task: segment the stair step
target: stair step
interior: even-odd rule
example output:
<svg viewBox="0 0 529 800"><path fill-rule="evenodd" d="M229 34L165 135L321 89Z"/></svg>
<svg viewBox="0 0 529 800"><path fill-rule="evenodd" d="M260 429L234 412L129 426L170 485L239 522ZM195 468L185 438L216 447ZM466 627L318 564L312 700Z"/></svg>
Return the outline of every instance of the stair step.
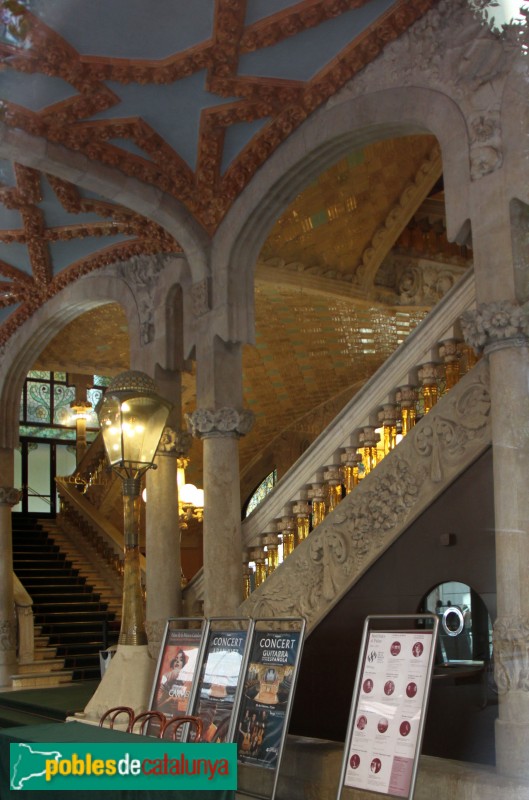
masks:
<svg viewBox="0 0 529 800"><path fill-rule="evenodd" d="M55 671L56 672L40 673L16 674L11 676L12 684L13 688L20 688L56 686L65 683L70 683L73 677L73 672L69 670Z"/></svg>
<svg viewBox="0 0 529 800"><path fill-rule="evenodd" d="M42 577L43 571L43 567L30 567L32 568L24 567L13 568L20 581L24 584L26 579L32 579L35 577ZM70 568L48 567L46 570L46 576L53 578L63 576L67 576L76 577L78 572Z"/></svg>
<svg viewBox="0 0 529 800"><path fill-rule="evenodd" d="M57 647L36 646L34 652L34 660L40 660L47 661L47 660L55 658L57 654ZM47 645L48 637L45 637Z"/></svg>
<svg viewBox="0 0 529 800"><path fill-rule="evenodd" d="M109 614L105 611L96 611L76 610L66 611L52 611L40 613L40 612L35 613L35 617L39 623L43 624L45 633L48 633L50 625L65 624L85 625L89 624L94 625L100 625L104 622L109 620Z"/></svg>
<svg viewBox="0 0 529 800"><path fill-rule="evenodd" d="M13 557L22 557L34 554L40 555L45 553L47 556L51 557L55 554L60 555L60 550L58 545L47 543L22 543L14 541L13 544Z"/></svg>
<svg viewBox="0 0 529 800"><path fill-rule="evenodd" d="M63 670L65 666L65 658L51 658L47 659L38 659L28 663L28 664L18 664L19 674L36 674L47 673L59 670Z"/></svg>
<svg viewBox="0 0 529 800"><path fill-rule="evenodd" d="M14 532L13 540L15 572L33 599L35 638L34 670L29 665L22 667L13 679L13 686L47 686L70 680L100 680L99 652L117 642L120 626L117 618L121 611L122 595L100 577L97 567L82 553L78 551L67 535L57 530L53 522L45 523L40 530L32 524L23 530L19 520Z"/></svg>
<svg viewBox="0 0 529 800"><path fill-rule="evenodd" d="M112 637L109 636L109 640L114 639L105 646L102 640L93 640L84 643L80 642L70 645L66 648L60 644L57 647L57 651L59 655L66 656L66 653L73 658L80 656L89 655L95 653L98 655L100 651L107 649L112 644L116 644L118 636L116 632L116 635Z"/></svg>
<svg viewBox="0 0 529 800"><path fill-rule="evenodd" d="M32 594L33 605L38 607L38 612L47 612L51 610L64 611L67 606L71 610L79 609L105 611L107 606L99 599L99 596L88 593L66 594L66 593L56 595L52 593L46 595L36 594Z"/></svg>

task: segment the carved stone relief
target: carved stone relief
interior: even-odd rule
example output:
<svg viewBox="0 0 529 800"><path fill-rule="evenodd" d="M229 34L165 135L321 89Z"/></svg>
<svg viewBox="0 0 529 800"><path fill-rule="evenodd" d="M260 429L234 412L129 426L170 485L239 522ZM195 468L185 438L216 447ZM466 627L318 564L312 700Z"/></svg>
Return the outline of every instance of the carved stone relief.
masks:
<svg viewBox="0 0 529 800"><path fill-rule="evenodd" d="M152 256L139 255L133 257L126 262L117 265L117 274L130 286L134 293L140 317L140 336L142 344L147 344L154 339L154 297L159 274L163 269L167 260L171 258L162 255Z"/></svg>
<svg viewBox="0 0 529 800"><path fill-rule="evenodd" d="M499 693L504 694L512 690L521 690L525 692L529 691L529 618L519 617L498 619L494 625L494 644L495 678Z"/></svg>
<svg viewBox="0 0 529 800"><path fill-rule="evenodd" d="M527 346L529 339L529 302L522 305L515 304L508 300L503 300L479 304L476 310L467 310L461 317L462 332L466 342L478 352L514 346Z"/></svg>
<svg viewBox="0 0 529 800"><path fill-rule="evenodd" d="M503 161L501 140L500 109L502 91L509 68L520 49L513 41L495 35L477 13L473 12L466 0L441 0L397 40L388 45L375 63L368 65L358 77L327 102L329 107L354 97L385 88L404 86L430 87L450 95L458 102L466 118L470 144L470 163L472 180L476 180L500 167Z"/></svg>
<svg viewBox="0 0 529 800"><path fill-rule="evenodd" d="M254 414L248 410L238 410L233 408L225 407L214 411L207 409L197 409L193 413L184 415L189 429L195 437L200 438L230 436L242 437L250 431L254 421Z"/></svg>
<svg viewBox="0 0 529 800"><path fill-rule="evenodd" d="M257 616L294 614L305 616L310 627L316 624L354 583L357 578L466 467L474 460L490 441L488 365L483 361L469 374L421 420L404 439L339 505L309 536L241 607L242 613Z"/></svg>

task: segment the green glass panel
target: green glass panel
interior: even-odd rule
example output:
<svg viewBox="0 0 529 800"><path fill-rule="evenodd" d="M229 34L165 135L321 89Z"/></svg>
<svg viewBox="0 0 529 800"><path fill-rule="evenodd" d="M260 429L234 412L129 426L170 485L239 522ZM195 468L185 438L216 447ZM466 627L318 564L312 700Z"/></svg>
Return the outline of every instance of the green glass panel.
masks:
<svg viewBox="0 0 529 800"><path fill-rule="evenodd" d="M111 378L106 376L94 375L94 386L99 386L104 387L108 386L111 381Z"/></svg>
<svg viewBox="0 0 529 800"><path fill-rule="evenodd" d="M62 385L54 385L54 424L68 426L75 426L75 420L70 406L71 402L75 400L75 388Z"/></svg>
<svg viewBox="0 0 529 800"><path fill-rule="evenodd" d="M54 372L53 375L54 381L59 382L66 383L67 379L67 375L66 372Z"/></svg>
<svg viewBox="0 0 529 800"><path fill-rule="evenodd" d="M87 428L99 428L99 421L95 409L103 395L103 390L99 388L95 388L87 390L87 400L91 403L92 407L91 411L87 414Z"/></svg>
<svg viewBox="0 0 529 800"><path fill-rule="evenodd" d="M19 429L19 436L29 438L54 439L64 441L75 441L76 435L75 429L43 427L40 427L28 425L21 425Z"/></svg>
<svg viewBox="0 0 529 800"><path fill-rule="evenodd" d="M259 505L272 490L277 482L277 471L275 468L261 483L257 488L249 500L246 511L246 517Z"/></svg>
<svg viewBox="0 0 529 800"><path fill-rule="evenodd" d="M29 371L27 377L39 380L43 380L47 381L51 380L51 373L48 371Z"/></svg>
<svg viewBox="0 0 529 800"><path fill-rule="evenodd" d="M51 423L50 395L50 384L33 381L27 381L27 422Z"/></svg>

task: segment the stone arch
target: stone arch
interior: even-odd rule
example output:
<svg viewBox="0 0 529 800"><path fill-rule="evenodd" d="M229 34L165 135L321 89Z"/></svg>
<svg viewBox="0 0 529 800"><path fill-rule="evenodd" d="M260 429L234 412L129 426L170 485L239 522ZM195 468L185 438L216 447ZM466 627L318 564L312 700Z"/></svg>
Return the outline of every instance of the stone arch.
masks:
<svg viewBox="0 0 529 800"><path fill-rule="evenodd" d="M87 157L18 130L8 129L6 125L0 122L0 157L4 158L61 178L98 194L112 202L123 205L158 223L174 237L188 257L194 283L206 279L209 274L209 237L182 202L134 178L127 178L118 170L108 166L91 162Z"/></svg>
<svg viewBox="0 0 529 800"><path fill-rule="evenodd" d="M89 275L64 289L36 311L30 319L11 338L6 345L2 360L3 368L0 375L0 447L13 448L18 440L18 423L20 395L25 378L36 358L46 345L61 331L64 326L85 312L104 304L117 303L125 310L130 329L139 339L140 322L137 305L131 288L122 280L116 277L107 275L103 276Z"/></svg>
<svg viewBox="0 0 529 800"><path fill-rule="evenodd" d="M420 133L432 134L437 138L442 152L447 212L447 231L452 240L465 235L469 211L470 164L468 131L463 113L454 100L440 92L424 88L403 87L378 91L357 97L337 96L322 109L310 117L273 155L238 199L222 224L213 243L212 261L215 265L216 302L224 302L231 310L228 335L231 340L253 341L254 269L259 252L272 225L287 206L308 183L347 152L379 140Z"/></svg>

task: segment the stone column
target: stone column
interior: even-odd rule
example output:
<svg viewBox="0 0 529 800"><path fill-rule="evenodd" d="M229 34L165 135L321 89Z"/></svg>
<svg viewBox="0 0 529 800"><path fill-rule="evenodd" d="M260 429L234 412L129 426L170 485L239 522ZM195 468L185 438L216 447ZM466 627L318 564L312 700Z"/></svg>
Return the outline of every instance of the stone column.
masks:
<svg viewBox="0 0 529 800"><path fill-rule="evenodd" d="M527 758L527 744L529 740L529 492L527 486L529 464L529 302L521 306L506 300L479 305L476 312L466 312L462 321L466 341L479 351L483 351L489 359L493 450L497 595L497 618L494 624L494 648L495 676L499 693L499 718L496 722L496 765L501 774L529 779L529 762Z"/></svg>
<svg viewBox="0 0 529 800"><path fill-rule="evenodd" d="M177 459L188 452L191 434L166 427L159 446L155 463L157 468L147 471L146 537L146 583L147 587L146 626L151 652L157 652L161 641L167 618L182 616L180 533L177 484Z"/></svg>
<svg viewBox="0 0 529 800"><path fill-rule="evenodd" d="M238 439L250 430L253 420L252 412L225 407L216 411L200 408L187 417L192 433L203 441L204 515L203 527L204 545L204 616L229 616L235 613L243 598L243 584L241 572L242 546Z"/></svg>
<svg viewBox="0 0 529 800"><path fill-rule="evenodd" d="M0 550L1 554L0 563L0 686L11 686L11 674L16 673L17 659L16 655L17 627L14 602L11 509L20 499L20 491L10 486L0 486Z"/></svg>

